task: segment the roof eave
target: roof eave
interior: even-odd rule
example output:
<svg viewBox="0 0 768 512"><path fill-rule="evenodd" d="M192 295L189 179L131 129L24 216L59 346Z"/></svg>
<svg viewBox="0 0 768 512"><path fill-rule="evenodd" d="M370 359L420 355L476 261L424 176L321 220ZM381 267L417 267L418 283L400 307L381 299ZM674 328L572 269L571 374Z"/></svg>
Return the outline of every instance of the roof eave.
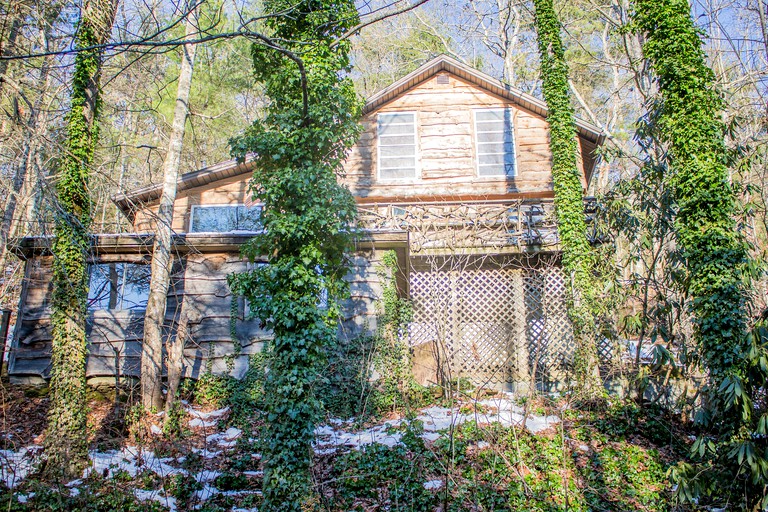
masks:
<svg viewBox="0 0 768 512"><path fill-rule="evenodd" d="M218 163L211 166L184 174L178 179L177 193L196 187L205 185L213 182L247 173L253 171L253 158L246 158L245 162L233 159ZM110 197L113 202L129 220L133 223L136 211L147 204L157 200L162 196L163 184L157 184L144 187L128 193L120 193Z"/></svg>

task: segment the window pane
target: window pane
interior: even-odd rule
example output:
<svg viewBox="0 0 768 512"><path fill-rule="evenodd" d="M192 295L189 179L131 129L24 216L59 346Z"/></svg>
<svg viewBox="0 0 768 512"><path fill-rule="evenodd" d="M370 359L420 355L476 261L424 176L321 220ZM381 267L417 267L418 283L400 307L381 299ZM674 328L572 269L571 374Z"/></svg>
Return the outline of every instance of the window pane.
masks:
<svg viewBox="0 0 768 512"><path fill-rule="evenodd" d="M378 159L379 175L381 179L412 178L416 177L416 138L415 115L411 113L396 113L392 114L378 114Z"/></svg>
<svg viewBox="0 0 768 512"><path fill-rule="evenodd" d="M489 121L496 121L503 120L507 117L509 117L509 110L498 109L500 110L480 111L476 111L476 119L478 122Z"/></svg>
<svg viewBox="0 0 768 512"><path fill-rule="evenodd" d="M397 169L410 170L411 172L415 170L415 158L411 157L391 157L387 158L380 158L380 169L382 170Z"/></svg>
<svg viewBox="0 0 768 512"><path fill-rule="evenodd" d="M389 179L408 178L413 177L415 173L415 169L401 168L395 168L391 169L380 169L380 175L382 179Z"/></svg>
<svg viewBox="0 0 768 512"><path fill-rule="evenodd" d="M237 230L242 231L261 231L261 226L259 221L259 217L261 212L261 206L256 206L250 207L240 206L238 209L238 217Z"/></svg>
<svg viewBox="0 0 768 512"><path fill-rule="evenodd" d="M409 146L397 146L381 147L380 149L379 156L382 158L395 157L408 157L413 159L413 145Z"/></svg>
<svg viewBox="0 0 768 512"><path fill-rule="evenodd" d="M412 121L407 124L382 123L381 128L386 135L406 135L414 133L414 125Z"/></svg>
<svg viewBox="0 0 768 512"><path fill-rule="evenodd" d="M233 231L237 225L237 208L228 206L200 206L194 208L192 218L191 232L224 232Z"/></svg>
<svg viewBox="0 0 768 512"><path fill-rule="evenodd" d="M119 276L117 266L120 264L114 263L108 264L99 264L91 265L90 270L90 278L88 300L88 309L115 309L117 306L119 290Z"/></svg>
<svg viewBox="0 0 768 512"><path fill-rule="evenodd" d="M262 230L259 220L261 210L261 206L246 207L242 205L226 205L224 206L199 206L194 208L192 218L191 232L211 232L258 231Z"/></svg>
<svg viewBox="0 0 768 512"><path fill-rule="evenodd" d="M505 134L500 131L495 132L478 132L477 135L478 142L482 144L492 142L503 142L505 138Z"/></svg>
<svg viewBox="0 0 768 512"><path fill-rule="evenodd" d="M121 305L120 309L145 309L147 304L149 291L150 273L150 266L141 264L130 264L126 263L122 265L124 269L123 276L124 278L121 297Z"/></svg>
<svg viewBox="0 0 768 512"><path fill-rule="evenodd" d="M414 124L414 113L388 113L386 114L379 114L378 118L380 127L385 127L392 124Z"/></svg>
<svg viewBox="0 0 768 512"><path fill-rule="evenodd" d="M149 289L150 265L123 263L99 263L90 266L90 278L88 300L88 310L142 310L146 308Z"/></svg>
<svg viewBox="0 0 768 512"><path fill-rule="evenodd" d="M475 126L477 146L478 174L482 176L515 176L515 166L514 157L515 153L513 128L510 109L500 109L489 111L475 111Z"/></svg>
<svg viewBox="0 0 768 512"><path fill-rule="evenodd" d="M413 135L402 135L392 136L386 135L381 137L379 141L380 149L384 149L388 147L394 146L401 147L406 147L410 148L410 153L415 155L415 143Z"/></svg>

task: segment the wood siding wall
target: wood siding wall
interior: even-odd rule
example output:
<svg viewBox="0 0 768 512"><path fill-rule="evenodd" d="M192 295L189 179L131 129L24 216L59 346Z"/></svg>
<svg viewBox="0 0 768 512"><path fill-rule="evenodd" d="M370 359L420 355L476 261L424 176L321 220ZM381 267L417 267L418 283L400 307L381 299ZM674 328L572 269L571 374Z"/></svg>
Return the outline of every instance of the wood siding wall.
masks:
<svg viewBox="0 0 768 512"><path fill-rule="evenodd" d="M226 281L227 274L246 270L246 262L235 252L190 253L175 265L166 314L167 335L173 335L183 307L188 319L189 338L185 345L184 376L196 378L209 369L214 373L241 376L247 369L249 356L260 351L270 333L262 328L257 320L243 319L244 300L235 298L238 314L233 326L236 338L241 347L240 357L231 358L235 351L230 321L230 315L233 298ZM28 260L21 307L10 352L9 376L17 381L48 379L50 372L51 331L50 324L51 270L52 258L41 256ZM87 377L112 377L116 374L135 377L139 375L144 316L143 311L105 311L90 311L88 319L89 353L87 364ZM339 334L345 338L351 338L376 327L375 302L382 293L376 270L383 251L370 249L357 251L352 257L352 268L347 277L351 294L345 305L345 313ZM142 256L113 254L105 259L136 262Z"/></svg>
<svg viewBox="0 0 768 512"><path fill-rule="evenodd" d="M438 74L363 118L364 131L357 145L353 147L346 163L346 182L355 195L365 202L409 201L418 198L456 198L469 199L527 197L546 197L552 195L551 156L549 145L549 129L546 120L453 75L445 74L448 78L448 84L438 84ZM377 114L392 112L415 112L417 128L417 178L409 180L379 180L377 174ZM516 154L517 173L516 177L478 177L473 112L478 109L490 109L509 108L512 113Z"/></svg>
<svg viewBox="0 0 768 512"><path fill-rule="evenodd" d="M535 198L552 198L551 154L549 147L549 128L545 119L448 73L448 84L438 84L436 75L364 117L362 121L364 129L358 142L351 150L345 165L345 182L361 203L384 203L429 200L469 200ZM415 112L417 127L417 179L379 180L377 176L377 113ZM516 177L478 177L473 112L478 109L509 108L512 114L516 155ZM249 172L181 192L176 202L173 227L178 232L189 231L192 205L207 205L243 204L250 195L248 188ZM134 225L137 232L152 232L155 203L136 213ZM585 149L583 140L579 138L579 165L584 176L582 153Z"/></svg>

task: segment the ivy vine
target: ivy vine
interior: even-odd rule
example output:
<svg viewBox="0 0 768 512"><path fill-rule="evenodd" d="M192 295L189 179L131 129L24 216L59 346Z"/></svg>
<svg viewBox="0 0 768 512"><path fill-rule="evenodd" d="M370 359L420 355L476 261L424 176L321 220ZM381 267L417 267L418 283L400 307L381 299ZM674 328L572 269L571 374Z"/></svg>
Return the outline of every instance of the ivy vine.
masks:
<svg viewBox="0 0 768 512"><path fill-rule="evenodd" d="M560 29L560 24L551 0L535 0L535 22L541 66L542 90L548 109L547 120L549 124L555 211L562 250L562 264L571 285L567 286L566 307L572 324L577 345L576 361L577 381L587 396L597 396L603 393L599 375L596 341L597 332L596 323L597 297L592 270L595 265L594 256L587 238L582 186L577 157L578 152L573 108L570 99L568 81L568 71Z"/></svg>
<svg viewBox="0 0 768 512"><path fill-rule="evenodd" d="M768 445L764 439L768 416L759 405L768 373L766 340L757 335L747 336L746 298L750 264L747 244L739 232L735 219L737 202L728 174L729 154L725 144L726 129L720 116L723 102L714 85L714 74L706 64L700 30L695 26L687 0L636 0L633 21L637 30L645 35L643 50L655 73L660 96L649 106L648 120L659 143L667 147L667 168L665 180L672 192L677 211L674 223L675 237L686 269L678 284L689 293L699 360L707 373L703 405L696 419L706 432L694 443L694 455L702 462L698 467L682 466L675 474L678 484L678 496L685 500L704 495L725 500L730 492L741 493L740 503L749 508L762 500L765 508L768 479Z"/></svg>
<svg viewBox="0 0 768 512"><path fill-rule="evenodd" d="M104 13L93 6L84 6L75 41L78 52L75 58L70 110L67 117L67 134L61 168L56 185L58 208L55 223L55 236L52 246L53 268L51 379L50 383L51 405L48 414L48 428L46 438L47 472L52 477L78 475L87 460L86 343L86 317L88 286L88 270L87 259L89 252L92 202L89 193L90 166L92 162L98 136L97 122L99 103L98 87L101 63L101 50L97 48L109 34L103 27L111 27L114 13L109 11L109 4L103 4Z"/></svg>
<svg viewBox="0 0 768 512"><path fill-rule="evenodd" d="M252 51L256 78L262 82L269 101L264 118L256 121L243 135L232 141L233 154L242 159L247 154L255 155L255 170L251 185L254 198L263 204L260 220L265 230L244 246L243 253L252 260L266 255L269 264L228 278L233 293L246 296L255 317L274 333L265 385L266 422L263 445L265 465L263 510L300 511L311 493L310 474L314 428L322 413L322 403L314 391L323 378L321 372L330 346L336 342L339 299L345 295L347 264L345 252L351 248L352 234L350 228L356 216L356 204L349 190L336 183L347 151L359 136L360 102L347 75L350 43L338 38L355 25L358 16L353 2L346 0L267 0L264 11L292 14L271 17L265 22L274 43L267 46L255 45ZM321 293L328 293L327 307L319 307Z"/></svg>

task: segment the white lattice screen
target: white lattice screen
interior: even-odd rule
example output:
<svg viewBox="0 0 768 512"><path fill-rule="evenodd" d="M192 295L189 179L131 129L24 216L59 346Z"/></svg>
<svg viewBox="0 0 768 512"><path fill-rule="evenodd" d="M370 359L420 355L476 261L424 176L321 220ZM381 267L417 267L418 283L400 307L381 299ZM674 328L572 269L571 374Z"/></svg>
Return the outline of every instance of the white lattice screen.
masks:
<svg viewBox="0 0 768 512"><path fill-rule="evenodd" d="M573 355L572 330L565 311L563 274L558 265L523 266L509 261L476 263L460 257L431 262L421 262L410 271L410 294L414 308L414 317L409 329L410 340L413 346L430 342L443 375L451 379L464 376L479 384L494 386L531 381L552 382L562 379L566 365Z"/></svg>

